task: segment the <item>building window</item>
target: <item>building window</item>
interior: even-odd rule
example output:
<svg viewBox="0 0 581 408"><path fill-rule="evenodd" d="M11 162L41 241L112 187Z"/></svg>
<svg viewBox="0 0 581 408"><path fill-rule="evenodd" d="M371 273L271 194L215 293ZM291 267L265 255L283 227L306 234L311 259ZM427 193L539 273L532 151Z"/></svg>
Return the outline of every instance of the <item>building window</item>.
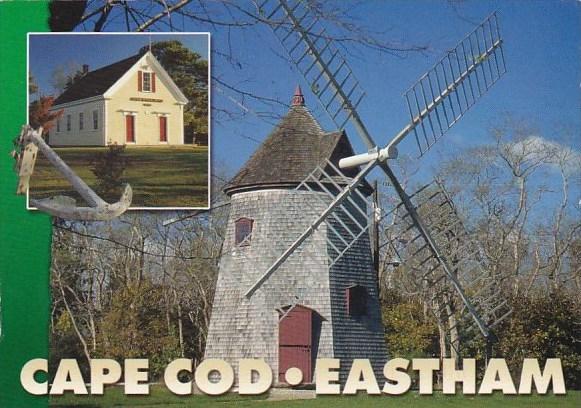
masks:
<svg viewBox="0 0 581 408"><path fill-rule="evenodd" d="M152 74L148 72L143 72L143 91L146 92L152 92L152 77L151 79Z"/></svg>
<svg viewBox="0 0 581 408"><path fill-rule="evenodd" d="M146 72L139 70L137 78L138 78L138 92L149 92L156 93L156 77L155 73L151 72Z"/></svg>
<svg viewBox="0 0 581 408"><path fill-rule="evenodd" d="M95 110L92 112L93 128L95 130L99 129L98 128L98 110Z"/></svg>
<svg viewBox="0 0 581 408"><path fill-rule="evenodd" d="M235 223L235 245L245 246L250 245L253 227L253 220L246 218L239 218Z"/></svg>
<svg viewBox="0 0 581 408"><path fill-rule="evenodd" d="M66 129L67 131L71 131L72 123L71 119L71 115L70 114L66 116Z"/></svg>
<svg viewBox="0 0 581 408"><path fill-rule="evenodd" d="M82 113L79 113L79 130L83 130L84 128L84 113L80 112Z"/></svg>
<svg viewBox="0 0 581 408"><path fill-rule="evenodd" d="M58 119L57 117L56 126L56 131L59 132L61 131L61 121L60 116Z"/></svg>
<svg viewBox="0 0 581 408"><path fill-rule="evenodd" d="M360 285L351 285L346 288L346 301L347 311L350 316L356 317L361 316L366 314L367 304L367 291L365 287Z"/></svg>

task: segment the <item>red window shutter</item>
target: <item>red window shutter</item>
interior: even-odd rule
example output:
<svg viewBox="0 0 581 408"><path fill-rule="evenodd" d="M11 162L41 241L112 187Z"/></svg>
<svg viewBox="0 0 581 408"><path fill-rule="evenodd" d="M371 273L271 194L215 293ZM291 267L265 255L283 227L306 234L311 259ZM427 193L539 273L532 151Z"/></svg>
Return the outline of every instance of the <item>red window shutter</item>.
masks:
<svg viewBox="0 0 581 408"><path fill-rule="evenodd" d="M151 73L151 92L156 92L156 77L155 73Z"/></svg>
<svg viewBox="0 0 581 408"><path fill-rule="evenodd" d="M138 91L141 92L143 88L142 83L142 72L140 69L138 72Z"/></svg>

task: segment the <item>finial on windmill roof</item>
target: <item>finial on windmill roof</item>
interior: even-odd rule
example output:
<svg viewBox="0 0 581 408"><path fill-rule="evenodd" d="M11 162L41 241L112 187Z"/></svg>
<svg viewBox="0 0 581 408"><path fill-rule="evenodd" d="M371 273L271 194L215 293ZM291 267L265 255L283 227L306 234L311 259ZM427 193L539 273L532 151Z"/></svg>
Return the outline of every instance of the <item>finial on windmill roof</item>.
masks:
<svg viewBox="0 0 581 408"><path fill-rule="evenodd" d="M300 85L297 85L295 92L293 96L291 106L303 106L305 105L305 101Z"/></svg>

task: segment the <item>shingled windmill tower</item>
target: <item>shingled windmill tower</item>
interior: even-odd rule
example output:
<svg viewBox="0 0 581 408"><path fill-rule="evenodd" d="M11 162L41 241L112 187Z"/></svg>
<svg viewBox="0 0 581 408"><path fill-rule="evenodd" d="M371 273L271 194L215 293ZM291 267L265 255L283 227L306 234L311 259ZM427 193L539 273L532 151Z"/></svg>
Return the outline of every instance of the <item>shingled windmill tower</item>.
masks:
<svg viewBox="0 0 581 408"><path fill-rule="evenodd" d="M344 211L337 211L297 250L249 297L245 292L295 239L329 205L335 193L349 182L351 174L338 172L337 165L339 158L353 155L353 150L344 131L325 132L307 109L301 90L297 87L289 111L225 189L231 200L231 207L222 254L206 348L205 357L226 359L234 368L240 358L263 358L275 372L275 382L284 383L287 369L293 367L301 369L304 384L312 382L317 358L338 358L342 360L341 377L344 382L353 358L369 358L378 376L387 358L378 297L377 274L373 267L368 230L367 199L371 190L367 183L361 183L353 199L343 205Z"/></svg>

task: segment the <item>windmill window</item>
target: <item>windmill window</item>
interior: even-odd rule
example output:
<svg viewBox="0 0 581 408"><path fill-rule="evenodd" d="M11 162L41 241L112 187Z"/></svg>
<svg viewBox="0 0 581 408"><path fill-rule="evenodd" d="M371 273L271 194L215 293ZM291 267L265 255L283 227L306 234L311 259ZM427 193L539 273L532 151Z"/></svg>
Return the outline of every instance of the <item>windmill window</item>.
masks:
<svg viewBox="0 0 581 408"><path fill-rule="evenodd" d="M250 245L250 243L253 227L253 220L248 218L239 218L235 223L235 244L242 246Z"/></svg>
<svg viewBox="0 0 581 408"><path fill-rule="evenodd" d="M361 285L352 285L346 288L346 304L348 315L356 317L361 316L366 314L367 304L367 299L368 295L365 287Z"/></svg>

